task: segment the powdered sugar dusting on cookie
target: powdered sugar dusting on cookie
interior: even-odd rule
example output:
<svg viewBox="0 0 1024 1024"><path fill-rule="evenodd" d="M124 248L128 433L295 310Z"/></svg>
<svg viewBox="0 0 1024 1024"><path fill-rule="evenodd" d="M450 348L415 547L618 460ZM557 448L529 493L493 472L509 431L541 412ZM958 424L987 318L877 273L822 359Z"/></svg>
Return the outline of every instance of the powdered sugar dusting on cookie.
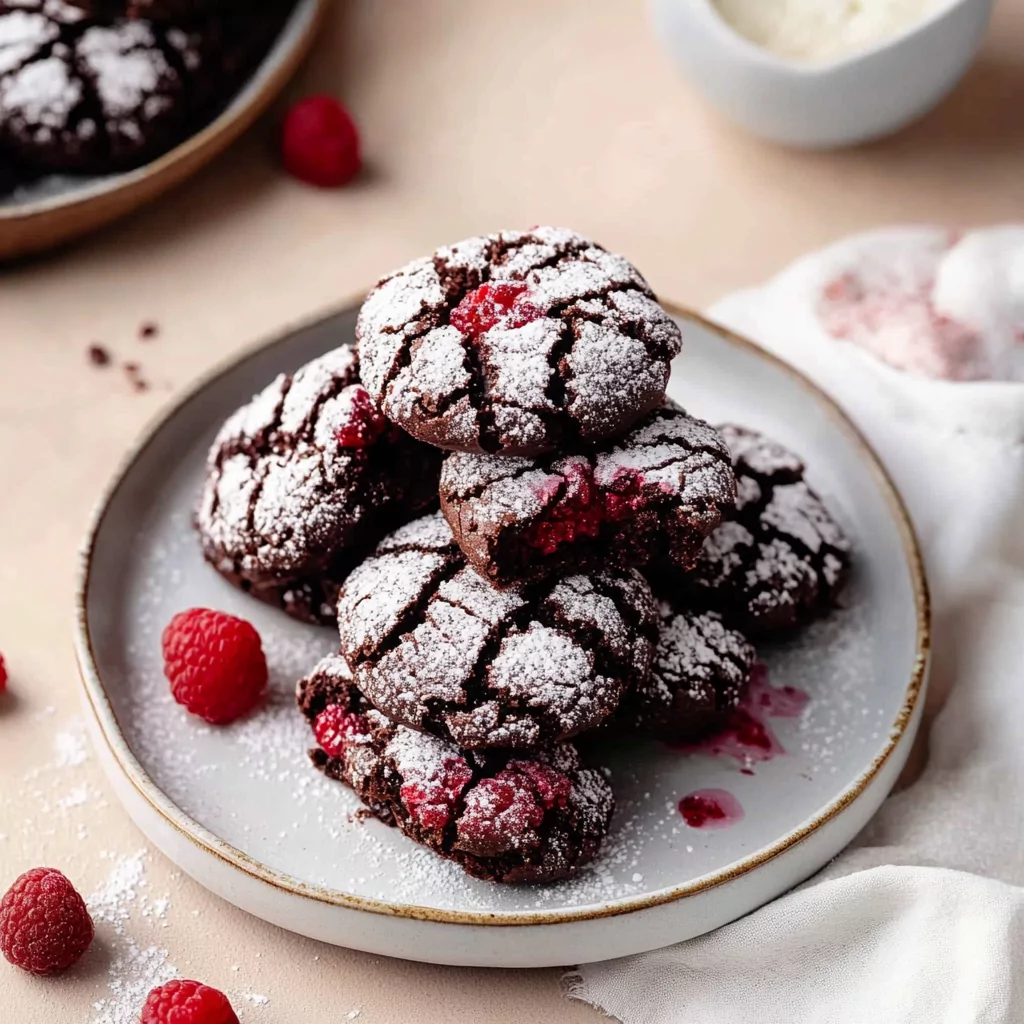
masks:
<svg viewBox="0 0 1024 1024"><path fill-rule="evenodd" d="M29 63L0 82L0 99L28 125L35 125L34 131L37 135L48 130L59 130L67 127L72 113L82 99L82 85L77 81L72 79L66 62L58 57L51 57Z"/></svg>
<svg viewBox="0 0 1024 1024"><path fill-rule="evenodd" d="M677 325L657 304L642 277L629 262L564 229L539 228L529 232L506 232L469 239L437 251L430 260L417 260L384 280L365 302L356 328L367 386L388 415L415 436L448 449L525 454L551 450L568 438L598 439L619 432L662 400L670 361L682 345ZM498 289L510 293L500 306L476 306L464 315L465 303L493 303ZM491 311L483 320L477 315L483 307Z"/></svg>
<svg viewBox="0 0 1024 1024"><path fill-rule="evenodd" d="M156 94L177 78L177 74L157 47L155 36L147 23L142 21L126 21L114 27L95 26L84 33L78 45L79 54L95 78L98 93L108 116L119 118L142 110L154 117L157 110L147 110L143 101L157 100L163 110L170 102Z"/></svg>
<svg viewBox="0 0 1024 1024"><path fill-rule="evenodd" d="M223 574L282 604L294 614L325 621L333 619L336 590L355 561L395 520L420 511L434 500L439 455L398 432L390 433L374 423L366 423L355 446L344 432L352 430L350 391L359 382L357 361L350 348L343 347L313 361L291 375L281 375L247 405L232 415L220 430L207 459L207 477L196 520L208 560ZM364 414L377 416L369 404Z"/></svg>
<svg viewBox="0 0 1024 1024"><path fill-rule="evenodd" d="M840 525L818 497L803 480L803 462L794 454L759 433L728 425L722 430L732 449L737 473L739 501L731 518L707 538L693 574L682 583L743 631L762 636L788 631L827 612L833 606L848 574L850 546Z"/></svg>
<svg viewBox="0 0 1024 1024"><path fill-rule="evenodd" d="M23 11L14 11L0 19L0 75L4 75L18 68L59 35L58 27L41 15Z"/></svg>
<svg viewBox="0 0 1024 1024"><path fill-rule="evenodd" d="M338 608L341 649L367 699L395 721L451 738L464 748L522 747L560 740L593 726L613 711L624 689L648 670L653 640L653 606L649 588L638 574L605 574L572 577L538 588L495 588L465 564L442 517L434 515L399 531L380 545L376 554L352 573L342 592ZM448 530L448 543L438 551L441 529ZM425 539L422 547L413 546L416 535Z"/></svg>

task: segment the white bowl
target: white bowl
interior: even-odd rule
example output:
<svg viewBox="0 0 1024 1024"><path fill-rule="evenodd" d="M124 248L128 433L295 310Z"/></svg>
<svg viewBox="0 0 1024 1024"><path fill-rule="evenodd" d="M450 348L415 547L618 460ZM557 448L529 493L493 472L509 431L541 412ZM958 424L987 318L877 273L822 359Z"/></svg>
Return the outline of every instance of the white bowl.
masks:
<svg viewBox="0 0 1024 1024"><path fill-rule="evenodd" d="M972 62L989 22L993 0L953 0L924 21L870 48L827 63L811 64L786 60L748 41L727 24L709 0L650 0L650 11L657 32L669 53L709 100L732 120L759 136L796 147L821 148L849 145L890 134L926 113L954 88Z"/></svg>

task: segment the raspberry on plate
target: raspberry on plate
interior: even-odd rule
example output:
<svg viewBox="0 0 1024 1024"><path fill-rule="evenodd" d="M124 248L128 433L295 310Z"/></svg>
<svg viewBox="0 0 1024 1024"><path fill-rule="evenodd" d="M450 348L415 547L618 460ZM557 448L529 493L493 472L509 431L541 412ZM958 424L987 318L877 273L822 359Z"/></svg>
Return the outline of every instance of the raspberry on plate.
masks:
<svg viewBox="0 0 1024 1024"><path fill-rule="evenodd" d="M4 693L6 690L8 679L8 674L3 656L0 654L0 694Z"/></svg>
<svg viewBox="0 0 1024 1024"><path fill-rule="evenodd" d="M154 989L148 995L141 1014L141 1024L239 1024L238 1019L228 999L222 992L193 980L173 980Z"/></svg>
<svg viewBox="0 0 1024 1024"><path fill-rule="evenodd" d="M61 971L78 961L91 944L94 934L93 923L83 900L66 876L56 869L37 868L20 875L0 901L0 951L10 963L33 974L44 975Z"/></svg>
<svg viewBox="0 0 1024 1024"><path fill-rule="evenodd" d="M258 703L267 686L268 670L259 635L250 623L225 613L209 609L193 608L175 616L163 632L162 643L165 674L169 680L175 700L189 711L213 724L226 724L244 715Z"/></svg>

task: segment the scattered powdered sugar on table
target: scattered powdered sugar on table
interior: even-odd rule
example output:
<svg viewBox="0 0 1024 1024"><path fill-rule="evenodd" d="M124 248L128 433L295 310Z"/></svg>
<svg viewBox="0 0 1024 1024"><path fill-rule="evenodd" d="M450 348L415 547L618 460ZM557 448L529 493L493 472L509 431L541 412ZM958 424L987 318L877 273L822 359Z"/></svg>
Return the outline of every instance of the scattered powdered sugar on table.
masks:
<svg viewBox="0 0 1024 1024"><path fill-rule="evenodd" d="M109 952L108 996L94 1003L91 1024L137 1024L141 1008L150 990L178 976L178 969L169 961L167 949L140 941L129 929L136 916L150 919L151 925L165 918L170 905L169 896L150 898L146 873L147 850L140 850L129 855L106 854L112 862L107 879L86 901L96 926L98 939Z"/></svg>

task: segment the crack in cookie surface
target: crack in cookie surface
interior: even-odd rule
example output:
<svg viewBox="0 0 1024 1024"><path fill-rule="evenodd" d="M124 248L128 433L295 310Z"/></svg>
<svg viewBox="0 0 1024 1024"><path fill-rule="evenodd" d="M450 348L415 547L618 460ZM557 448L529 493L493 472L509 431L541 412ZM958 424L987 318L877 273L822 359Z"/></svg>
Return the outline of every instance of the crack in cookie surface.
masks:
<svg viewBox="0 0 1024 1024"><path fill-rule="evenodd" d="M340 647L366 697L392 720L442 736L467 749L494 747L528 748L565 739L599 723L614 711L625 689L648 675L655 634L655 613L649 586L633 571L564 576L533 587L497 589L466 564L442 515L436 514L417 521L387 540L348 577L338 602Z"/></svg>

